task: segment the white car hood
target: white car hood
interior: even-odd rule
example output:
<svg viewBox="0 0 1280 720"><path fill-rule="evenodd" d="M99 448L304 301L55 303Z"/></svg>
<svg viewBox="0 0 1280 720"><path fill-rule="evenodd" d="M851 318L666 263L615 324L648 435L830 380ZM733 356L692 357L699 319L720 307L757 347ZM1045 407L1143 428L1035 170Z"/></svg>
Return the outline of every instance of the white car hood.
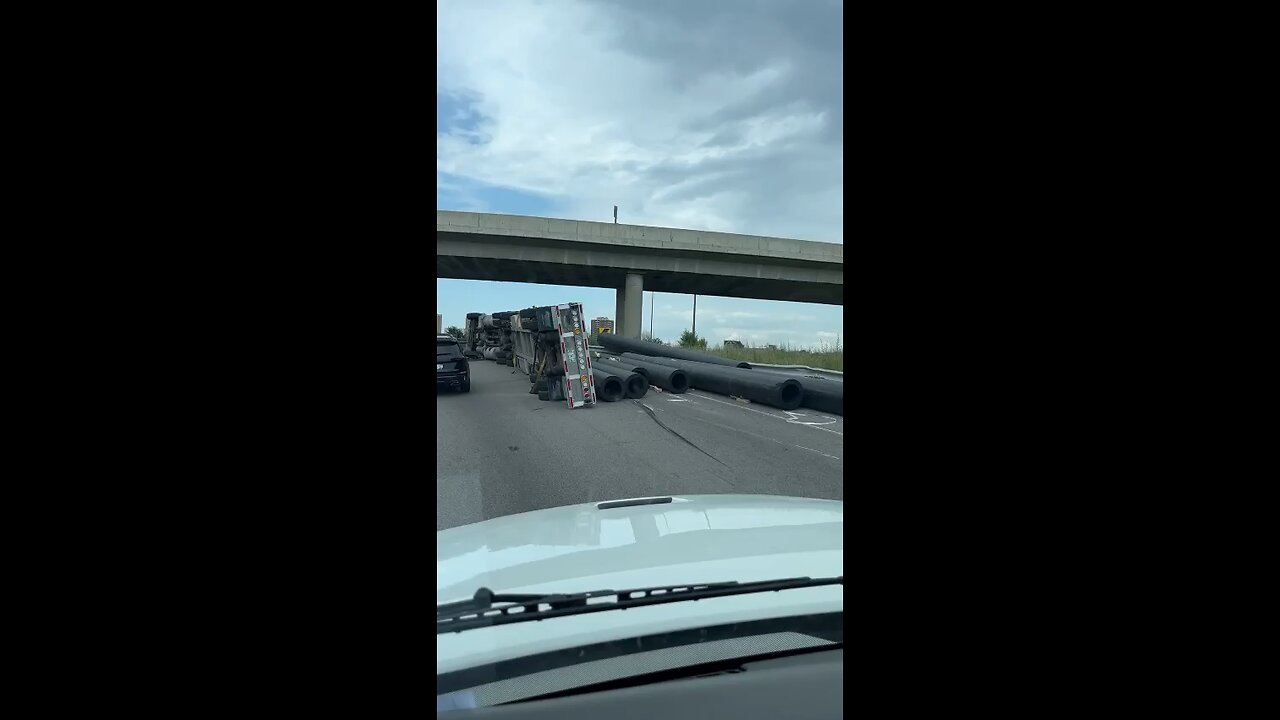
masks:
<svg viewBox="0 0 1280 720"><path fill-rule="evenodd" d="M437 532L437 604L470 598L480 586L499 593L568 593L606 589L617 590L679 584L843 575L843 502L761 495L673 496L670 503L603 508L593 503L522 513ZM540 652L635 636L754 619L843 610L843 587L837 585L674 603L547 619L437 635L437 674Z"/></svg>

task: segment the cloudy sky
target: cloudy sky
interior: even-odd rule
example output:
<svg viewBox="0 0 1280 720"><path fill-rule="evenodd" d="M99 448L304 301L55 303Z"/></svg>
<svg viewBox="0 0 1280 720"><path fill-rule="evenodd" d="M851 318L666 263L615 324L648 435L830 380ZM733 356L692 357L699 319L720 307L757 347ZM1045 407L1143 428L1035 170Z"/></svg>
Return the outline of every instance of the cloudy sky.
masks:
<svg viewBox="0 0 1280 720"><path fill-rule="evenodd" d="M437 5L437 207L611 222L617 204L620 222L843 242L843 13L840 0L440 0ZM699 296L698 331L714 342L729 337L805 345L820 343L841 329L843 307ZM590 316L614 316L614 290L437 280L437 305L447 324L461 324L466 312L582 299ZM659 293L653 301L645 294L644 324L665 339L672 339L692 321L692 296ZM469 307L481 287L494 307Z"/></svg>

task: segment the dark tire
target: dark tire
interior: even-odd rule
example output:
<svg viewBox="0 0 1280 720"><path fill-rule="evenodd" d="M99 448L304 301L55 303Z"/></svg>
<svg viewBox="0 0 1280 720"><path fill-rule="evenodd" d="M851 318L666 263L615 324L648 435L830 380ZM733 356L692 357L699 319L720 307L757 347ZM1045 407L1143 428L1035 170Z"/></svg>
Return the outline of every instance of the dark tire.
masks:
<svg viewBox="0 0 1280 720"><path fill-rule="evenodd" d="M469 378L461 384L460 389L461 393L469 393L471 386Z"/></svg>

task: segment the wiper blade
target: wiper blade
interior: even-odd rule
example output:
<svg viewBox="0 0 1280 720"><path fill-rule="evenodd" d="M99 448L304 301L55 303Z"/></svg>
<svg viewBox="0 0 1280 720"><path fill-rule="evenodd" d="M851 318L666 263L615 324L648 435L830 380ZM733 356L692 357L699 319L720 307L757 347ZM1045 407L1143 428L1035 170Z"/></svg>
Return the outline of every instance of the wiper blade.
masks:
<svg viewBox="0 0 1280 720"><path fill-rule="evenodd" d="M718 597L828 585L843 584L843 576L821 578L802 577L741 583L735 581L703 584L664 586L617 591L603 590L569 594L496 594L486 588L479 588L472 599L437 605L437 634L447 633L511 623L541 620L554 617ZM588 602L589 599L614 597L613 601Z"/></svg>
<svg viewBox="0 0 1280 720"><path fill-rule="evenodd" d="M533 594L495 594L491 590L481 587L471 599L450 603L442 604L437 606L437 617L472 611L490 609L494 603L520 603L549 602L543 598L556 597L547 595Z"/></svg>

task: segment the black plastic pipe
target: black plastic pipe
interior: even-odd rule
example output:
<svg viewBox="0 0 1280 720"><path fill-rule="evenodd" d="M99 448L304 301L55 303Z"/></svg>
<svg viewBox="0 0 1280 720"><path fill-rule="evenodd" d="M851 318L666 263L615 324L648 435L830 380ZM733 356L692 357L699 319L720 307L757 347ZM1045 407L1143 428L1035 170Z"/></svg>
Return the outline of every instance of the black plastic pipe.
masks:
<svg viewBox="0 0 1280 720"><path fill-rule="evenodd" d="M600 345L616 353L634 353L643 355L667 357L676 359L689 360L718 365L750 369L750 364L743 361L735 361L709 354L676 347L671 347L650 342L621 337L608 333L598 336Z"/></svg>
<svg viewBox="0 0 1280 720"><path fill-rule="evenodd" d="M626 353L613 362L631 371L645 376L649 384L675 394L681 394L689 391L690 385L687 373L678 368L657 363L648 363L634 359L639 356L628 357Z"/></svg>
<svg viewBox="0 0 1280 720"><path fill-rule="evenodd" d="M640 358L624 352L623 356L629 360L676 367L685 371L693 387L729 396L743 397L752 401L786 410L792 410L800 406L804 395L804 386L796 379L769 373L759 373L744 369L670 358Z"/></svg>
<svg viewBox="0 0 1280 720"><path fill-rule="evenodd" d="M803 407L843 416L843 382L814 378L803 378L802 383L804 390Z"/></svg>
<svg viewBox="0 0 1280 720"><path fill-rule="evenodd" d="M804 407L843 416L843 382L829 377L815 376L812 372L804 370L788 370L756 366L754 372L780 375L798 380L805 389L805 397L800 404Z"/></svg>
<svg viewBox="0 0 1280 720"><path fill-rule="evenodd" d="M647 392L649 385L646 375L634 371L616 363L602 359L593 361L593 367L599 365L602 369L615 374L623 380L626 396L635 399L644 397Z"/></svg>
<svg viewBox="0 0 1280 720"><path fill-rule="evenodd" d="M624 386L621 379L615 375L603 370L592 367L592 374L598 398L606 402L614 402L622 398L624 393Z"/></svg>

